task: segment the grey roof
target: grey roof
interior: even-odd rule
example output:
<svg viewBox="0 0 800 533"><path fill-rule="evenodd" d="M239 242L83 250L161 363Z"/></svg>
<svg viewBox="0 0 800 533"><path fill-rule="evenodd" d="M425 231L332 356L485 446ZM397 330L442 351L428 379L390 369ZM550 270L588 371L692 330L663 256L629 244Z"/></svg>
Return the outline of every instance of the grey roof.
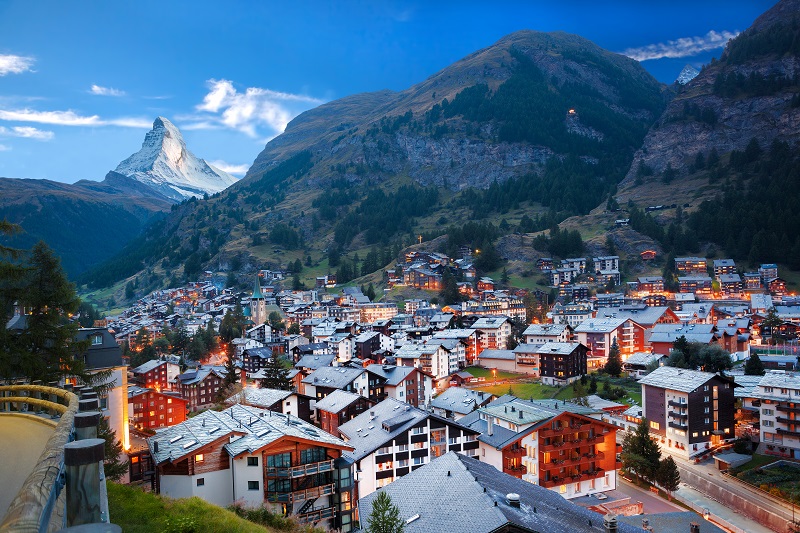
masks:
<svg viewBox="0 0 800 533"><path fill-rule="evenodd" d="M142 374L152 370L162 364L167 364L163 361L157 359L148 361L137 367L131 370L134 374Z"/></svg>
<svg viewBox="0 0 800 533"><path fill-rule="evenodd" d="M262 359L272 359L272 350L267 347L258 347L256 348L249 348L244 350L243 353L250 357L258 357Z"/></svg>
<svg viewBox="0 0 800 533"><path fill-rule="evenodd" d="M392 398L388 398L353 419L338 427L339 431L345 438L350 446L354 446L355 450L346 454L357 461L370 454L404 431L431 416L429 413L405 403Z"/></svg>
<svg viewBox="0 0 800 533"><path fill-rule="evenodd" d="M574 342L547 342L540 347L537 353L542 354L552 354L569 355L582 343Z"/></svg>
<svg viewBox="0 0 800 533"><path fill-rule="evenodd" d="M225 403L229 405L237 403L241 403L263 408L269 408L293 394L295 394L291 391L266 388L248 387L244 387L241 392L234 395L226 399Z"/></svg>
<svg viewBox="0 0 800 533"><path fill-rule="evenodd" d="M511 350L506 350L484 349L478 356L479 359L490 359L511 360L515 360L515 353Z"/></svg>
<svg viewBox="0 0 800 533"><path fill-rule="evenodd" d="M631 365L637 365L646 366L655 361L665 356L662 354L658 354L646 352L637 352L630 355L624 362L624 364Z"/></svg>
<svg viewBox="0 0 800 533"><path fill-rule="evenodd" d="M208 377L209 374L214 373L221 378L227 374L223 366L202 366L194 370L186 372L177 376L177 380L184 385L189 385L201 382Z"/></svg>
<svg viewBox="0 0 800 533"><path fill-rule="evenodd" d="M618 408L623 407L627 407L627 405L619 403L604 399L599 396L595 395L590 395L586 398L589 405L592 409L599 410Z"/></svg>
<svg viewBox="0 0 800 533"><path fill-rule="evenodd" d="M405 533L454 532L488 533L510 525L527 531L553 533L604 532L602 516L569 502L555 492L500 472L493 466L453 452L448 453L359 500L360 514L369 517L374 499L382 491L388 493L393 503L400 510L400 518L406 521ZM510 492L520 495L520 508L508 505L507 496ZM619 533L632 533L639 530L626 524L619 524Z"/></svg>
<svg viewBox="0 0 800 533"><path fill-rule="evenodd" d="M635 306L622 306L618 308L600 308L597 312L596 318L613 318L630 319L642 325L651 325L656 323L667 311L669 307L663 306L655 306L637 305Z"/></svg>
<svg viewBox="0 0 800 533"><path fill-rule="evenodd" d="M690 532L690 523L697 523L700 527L700 533L724 533L725 530L718 527L711 522L700 518L696 513L689 511L677 511L671 512L654 514L625 516L620 514L618 517L618 523L620 530L623 525L635 528L636 531L642 532L642 518L647 518L649 522L650 527L654 533L679 533Z"/></svg>
<svg viewBox="0 0 800 533"><path fill-rule="evenodd" d="M367 370L363 368L345 367L320 367L301 381L310 385L341 389L345 387L351 383Z"/></svg>
<svg viewBox="0 0 800 533"><path fill-rule="evenodd" d="M716 259L713 261L713 265L715 268L720 267L724 267L728 266L733 267L735 266L735 263L733 259Z"/></svg>
<svg viewBox="0 0 800 533"><path fill-rule="evenodd" d="M537 354L543 344L531 344L521 343L511 351L516 354L522 353L527 354Z"/></svg>
<svg viewBox="0 0 800 533"><path fill-rule="evenodd" d="M460 414L467 414L491 400L492 396L490 393L458 387L450 387L432 399L430 405L435 408L447 410Z"/></svg>
<svg viewBox="0 0 800 533"><path fill-rule="evenodd" d="M640 384L653 386L666 389L684 392L691 392L703 385L716 376L716 374L686 369L665 366L658 368L646 376L638 380Z"/></svg>
<svg viewBox="0 0 800 533"><path fill-rule="evenodd" d="M228 440L232 437L241 436L223 446L229 455L234 456L247 452L252 453L284 436L314 440L329 445L345 448L350 448L345 442L298 418L253 407L236 404L220 412L211 410L203 412L177 425L157 430L156 435L147 439L151 454L158 465L166 461L176 461L221 438ZM157 453L153 448L156 442L159 444Z"/></svg>
<svg viewBox="0 0 800 533"><path fill-rule="evenodd" d="M793 389L800 389L800 374L790 372L774 371L768 371L761 379L758 384L759 387L767 387Z"/></svg>
<svg viewBox="0 0 800 533"><path fill-rule="evenodd" d="M323 410L329 412L339 412L359 399L364 397L357 394L337 389L321 400L317 401L315 407L318 410Z"/></svg>
<svg viewBox="0 0 800 533"><path fill-rule="evenodd" d="M394 386L398 385L410 374L416 370L416 367L406 366L387 365L371 364L366 367L367 371L386 379L385 385Z"/></svg>
<svg viewBox="0 0 800 533"><path fill-rule="evenodd" d="M336 356L331 354L327 355L309 355L302 356L295 365L295 368L308 368L314 370L318 369L322 367L327 367L331 366Z"/></svg>
<svg viewBox="0 0 800 533"><path fill-rule="evenodd" d="M480 318L473 324L472 329L491 329L498 328L506 322L510 321L509 317L503 316L497 316L493 317L484 317Z"/></svg>
<svg viewBox="0 0 800 533"><path fill-rule="evenodd" d="M557 336L563 334L566 329L571 327L566 324L555 324L546 323L542 324L531 324L524 330L523 335L525 336L534 335Z"/></svg>
<svg viewBox="0 0 800 533"><path fill-rule="evenodd" d="M732 375L734 381L740 386L734 389L734 396L738 398L749 398L754 396L758 384L762 377L759 375L754 376L748 375Z"/></svg>
<svg viewBox="0 0 800 533"><path fill-rule="evenodd" d="M628 416L641 418L643 415L643 409L641 406L633 405L623 412L623 415Z"/></svg>
<svg viewBox="0 0 800 533"><path fill-rule="evenodd" d="M738 273L736 274L723 274L719 276L719 279L721 283L733 283L731 282L741 283L742 279Z"/></svg>
<svg viewBox="0 0 800 533"><path fill-rule="evenodd" d="M577 333L582 332L592 333L597 332L608 333L618 328L625 322L626 318L621 318L607 317L605 318L590 318L585 320L576 326L574 331Z"/></svg>

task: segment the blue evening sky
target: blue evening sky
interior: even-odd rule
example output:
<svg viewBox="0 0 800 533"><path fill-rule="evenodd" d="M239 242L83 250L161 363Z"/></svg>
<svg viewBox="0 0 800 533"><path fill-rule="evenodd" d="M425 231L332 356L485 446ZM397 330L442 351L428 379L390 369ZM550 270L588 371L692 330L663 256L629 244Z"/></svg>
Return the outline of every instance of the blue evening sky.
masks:
<svg viewBox="0 0 800 533"><path fill-rule="evenodd" d="M122 160L137 151L155 116L164 115L182 130L192 152L241 176L269 139L280 133L292 117L323 102L360 92L405 89L461 58L519 29L576 33L609 50L633 56L661 82L671 83L685 64L700 66L719 54L725 41L774 4L772 0L648 1L521 1L513 2L427 1L405 2L340 0L336 2L216 1L195 0L182 2L139 0L131 2L1 0L0 5L0 177L47 178L70 183L80 179L100 180Z"/></svg>

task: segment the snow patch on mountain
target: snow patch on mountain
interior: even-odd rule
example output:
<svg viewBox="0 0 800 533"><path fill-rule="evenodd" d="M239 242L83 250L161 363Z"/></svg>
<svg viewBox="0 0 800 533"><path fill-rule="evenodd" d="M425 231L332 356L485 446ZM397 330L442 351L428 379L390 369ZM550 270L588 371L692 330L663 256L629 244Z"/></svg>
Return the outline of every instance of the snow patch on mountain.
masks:
<svg viewBox="0 0 800 533"><path fill-rule="evenodd" d="M180 132L167 118L159 117L154 121L153 128L146 135L141 149L118 165L115 171L138 181L148 186L174 201L179 202L192 197L201 197L205 194L212 194L223 190L237 181L235 177L210 165L204 160L198 158L188 150Z"/></svg>
<svg viewBox="0 0 800 533"><path fill-rule="evenodd" d="M685 85L695 78L700 72L700 71L688 64L682 69L675 82L681 85Z"/></svg>

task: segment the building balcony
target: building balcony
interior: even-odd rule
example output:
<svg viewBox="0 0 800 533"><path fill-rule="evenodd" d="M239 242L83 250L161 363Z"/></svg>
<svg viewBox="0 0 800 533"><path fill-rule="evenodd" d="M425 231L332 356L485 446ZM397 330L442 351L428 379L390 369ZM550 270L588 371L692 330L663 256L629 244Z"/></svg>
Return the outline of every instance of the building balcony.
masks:
<svg viewBox="0 0 800 533"><path fill-rule="evenodd" d="M688 420L688 414L683 414L671 411L668 411L668 417L681 419Z"/></svg>
<svg viewBox="0 0 800 533"><path fill-rule="evenodd" d="M513 457L521 457L526 455L526 451L524 447L519 447L517 448L510 448L504 452L505 457L506 456Z"/></svg>
<svg viewBox="0 0 800 533"><path fill-rule="evenodd" d="M540 437L549 437L562 434L567 431L568 427L566 426L562 426L557 428L552 428L540 429L538 433Z"/></svg>
<svg viewBox="0 0 800 533"><path fill-rule="evenodd" d="M688 425L674 422L668 422L669 427L685 431L688 430Z"/></svg>
<svg viewBox="0 0 800 533"><path fill-rule="evenodd" d="M667 402L670 407L686 408L688 404L686 403L682 403L674 400L670 400Z"/></svg>
<svg viewBox="0 0 800 533"><path fill-rule="evenodd" d="M775 418L777 422L785 424L790 425L800 426L800 419L792 419L785 417L779 416Z"/></svg>
<svg viewBox="0 0 800 533"><path fill-rule="evenodd" d="M302 525L311 523L315 523L319 521L332 518L334 515L334 506L324 508L315 510L307 513L294 515L298 522Z"/></svg>
<svg viewBox="0 0 800 533"><path fill-rule="evenodd" d="M781 405L779 405L775 407L776 411L791 413L800 413L800 406L792 407L785 406ZM753 406L756 406L756 401L753 401ZM762 402L758 401L758 406L760 406Z"/></svg>
<svg viewBox="0 0 800 533"><path fill-rule="evenodd" d="M333 469L333 460L324 461L289 467L266 467L266 475L269 477L282 477L297 478L318 473L330 471Z"/></svg>
<svg viewBox="0 0 800 533"><path fill-rule="evenodd" d="M272 492L267 494L267 500L274 503L276 502L283 503L296 503L303 502L310 499L315 499L327 495L332 495L335 491L335 484L327 484L321 486L309 488L288 493L278 493Z"/></svg>
<svg viewBox="0 0 800 533"><path fill-rule="evenodd" d="M523 465L516 465L518 466L509 467L505 467L503 468L503 472L514 476L527 472L527 468Z"/></svg>

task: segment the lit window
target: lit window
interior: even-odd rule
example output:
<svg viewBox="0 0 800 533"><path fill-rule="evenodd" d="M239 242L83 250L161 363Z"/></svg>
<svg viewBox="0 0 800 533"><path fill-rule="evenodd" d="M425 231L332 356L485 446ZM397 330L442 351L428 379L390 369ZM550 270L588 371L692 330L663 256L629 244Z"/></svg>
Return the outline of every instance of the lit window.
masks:
<svg viewBox="0 0 800 533"><path fill-rule="evenodd" d="M561 485L559 488L559 493L563 494L566 493L567 488L566 485Z"/></svg>
<svg viewBox="0 0 800 533"><path fill-rule="evenodd" d="M195 457L195 462L203 462L204 460L204 454L196 454Z"/></svg>

